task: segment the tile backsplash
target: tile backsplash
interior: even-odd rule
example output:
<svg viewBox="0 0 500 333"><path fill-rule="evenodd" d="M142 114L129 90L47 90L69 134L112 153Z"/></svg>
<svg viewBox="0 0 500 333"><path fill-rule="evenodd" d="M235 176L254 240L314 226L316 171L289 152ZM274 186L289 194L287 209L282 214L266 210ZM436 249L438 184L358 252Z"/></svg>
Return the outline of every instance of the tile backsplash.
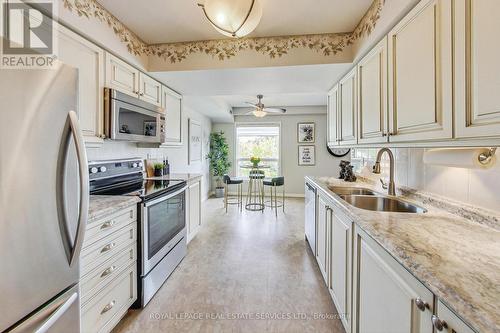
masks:
<svg viewBox="0 0 500 333"><path fill-rule="evenodd" d="M478 207L500 212L500 161L495 164L492 168L484 170L451 167L423 164L424 148L395 148L390 150L395 154L396 165L395 174L396 186L403 186L435 194ZM351 155L351 162L358 173L365 176L374 177L371 171L375 161L378 149L353 149ZM383 154L381 178L389 178L389 163L387 154Z"/></svg>

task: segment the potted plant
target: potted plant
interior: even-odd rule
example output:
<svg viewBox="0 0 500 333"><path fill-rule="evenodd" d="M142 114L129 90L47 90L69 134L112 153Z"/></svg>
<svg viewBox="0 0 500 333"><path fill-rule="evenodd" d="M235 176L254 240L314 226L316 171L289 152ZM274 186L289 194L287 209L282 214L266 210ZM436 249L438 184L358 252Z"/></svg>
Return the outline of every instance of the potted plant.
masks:
<svg viewBox="0 0 500 333"><path fill-rule="evenodd" d="M215 195L218 199L224 196L224 187L222 182L222 178L228 171L232 163L229 160L229 147L224 136L224 134L221 130L220 132L210 134L210 151L207 155L207 157L210 161L210 165L213 174L216 178L216 186Z"/></svg>
<svg viewBox="0 0 500 333"><path fill-rule="evenodd" d="M163 175L163 171L164 165L163 163L154 163L154 176L157 177L161 177Z"/></svg>
<svg viewBox="0 0 500 333"><path fill-rule="evenodd" d="M261 160L260 158L256 157L252 157L251 156L250 161L255 169L256 168L257 168Z"/></svg>

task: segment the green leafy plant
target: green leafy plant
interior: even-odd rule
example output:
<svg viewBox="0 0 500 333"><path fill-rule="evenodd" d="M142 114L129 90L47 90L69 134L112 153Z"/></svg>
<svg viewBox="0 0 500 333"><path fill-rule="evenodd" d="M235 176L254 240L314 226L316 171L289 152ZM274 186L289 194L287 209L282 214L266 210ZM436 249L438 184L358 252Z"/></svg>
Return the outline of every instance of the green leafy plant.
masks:
<svg viewBox="0 0 500 333"><path fill-rule="evenodd" d="M231 166L231 162L229 160L229 147L225 137L224 136L224 131L219 132L210 134L210 151L207 155L206 158L210 160L210 165L213 174L216 178L217 184L217 188L222 188L222 178L228 171Z"/></svg>
<svg viewBox="0 0 500 333"><path fill-rule="evenodd" d="M163 163L154 163L153 167L154 167L155 170L163 170L164 166Z"/></svg>

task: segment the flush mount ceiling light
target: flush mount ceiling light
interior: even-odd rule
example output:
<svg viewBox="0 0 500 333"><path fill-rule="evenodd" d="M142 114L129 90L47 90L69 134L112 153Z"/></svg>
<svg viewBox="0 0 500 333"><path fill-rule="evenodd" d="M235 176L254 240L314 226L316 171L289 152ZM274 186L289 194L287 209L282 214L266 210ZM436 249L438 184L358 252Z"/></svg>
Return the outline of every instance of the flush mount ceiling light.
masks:
<svg viewBox="0 0 500 333"><path fill-rule="evenodd" d="M259 0L205 0L204 4L198 4L203 10L206 17L215 29L224 35L231 37L242 37L253 31L257 26L260 21L262 14L262 7Z"/></svg>

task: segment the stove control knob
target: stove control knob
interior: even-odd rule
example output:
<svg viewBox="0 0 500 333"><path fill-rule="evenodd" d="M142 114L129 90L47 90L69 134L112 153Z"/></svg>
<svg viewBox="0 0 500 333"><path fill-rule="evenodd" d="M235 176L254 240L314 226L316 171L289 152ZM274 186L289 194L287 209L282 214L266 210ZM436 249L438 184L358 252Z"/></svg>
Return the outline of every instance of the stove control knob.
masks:
<svg viewBox="0 0 500 333"><path fill-rule="evenodd" d="M134 162L132 165L132 168L137 168L138 167L138 163Z"/></svg>
<svg viewBox="0 0 500 333"><path fill-rule="evenodd" d="M101 166L99 169L99 172L103 172L102 173L107 171L107 168L105 166Z"/></svg>
<svg viewBox="0 0 500 333"><path fill-rule="evenodd" d="M139 161L138 166L142 168L143 167L143 163L141 161L140 163Z"/></svg>
<svg viewBox="0 0 500 333"><path fill-rule="evenodd" d="M98 172L98 168L97 167L93 167L90 169L90 173L93 174L97 173Z"/></svg>

